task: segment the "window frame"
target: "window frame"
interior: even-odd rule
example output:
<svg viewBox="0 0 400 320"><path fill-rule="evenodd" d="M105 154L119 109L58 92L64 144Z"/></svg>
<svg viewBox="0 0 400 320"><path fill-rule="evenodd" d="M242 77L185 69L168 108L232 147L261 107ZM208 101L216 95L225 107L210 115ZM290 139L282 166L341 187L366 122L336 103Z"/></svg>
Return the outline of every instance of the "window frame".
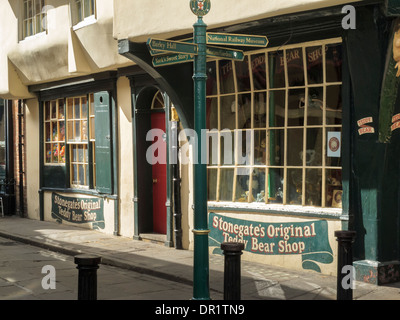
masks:
<svg viewBox="0 0 400 320"><path fill-rule="evenodd" d="M94 115L94 93L85 94L43 101L43 143L44 147L43 164L44 167L55 166L63 167L68 171L66 185L70 188L81 190L96 190L96 179L95 175L96 169L95 158ZM49 144L65 145L65 158L64 162L47 162L47 156L48 149L45 147ZM60 127L60 122L64 122L64 140L47 141L47 124L50 124L50 130L53 122L57 122L57 127ZM86 166L84 180L88 182L85 184L74 183L73 176L73 165L82 165ZM69 108L75 109L75 99L79 99L80 116L82 113L82 98L86 99L87 109L86 117L75 118L75 114L73 113L72 118L69 117ZM86 120L86 136L79 139L69 139L71 133L68 125L72 122L74 134L75 130L75 122L80 122L80 133L82 136L83 124ZM75 161L73 152L74 146L81 146L86 149L87 157L86 161ZM56 118L52 118L51 113L51 108L52 102L56 102L57 110ZM59 101L63 101L64 113L62 119L59 114ZM50 117L48 120L46 114L48 104L50 107ZM72 100L73 104L72 106L69 105L69 100Z"/></svg>
<svg viewBox="0 0 400 320"><path fill-rule="evenodd" d="M321 206L310 206L311 211L321 210L327 212L341 213L343 209L337 207L327 206L327 170L340 170L342 176L343 168L343 162L338 166L331 166L326 163L327 131L331 129L343 131L343 121L339 125L326 124L326 92L328 86L342 86L343 78L338 82L326 82L326 51L322 50L322 58L323 79L321 83L308 84L307 59L306 48L322 46L322 49L329 45L334 44L342 45L343 42L341 38L326 39L296 43L275 48L270 48L246 52L250 81L250 91L239 91L236 70L236 63L232 63L234 88L233 93L221 93L221 88L219 63L220 59L211 59L207 61L216 61L215 66L216 85L217 91L207 95L207 99L217 98L218 126L218 141L221 141L221 116L221 97L234 96L235 100L236 125L234 130L243 130L238 128L238 97L245 94L251 94L251 133L252 144L254 147L254 134L255 130L265 131L267 138L270 133L271 129L282 129L284 133L284 162L283 166L259 165L254 163L254 150L250 165L238 165L236 157L232 165L222 165L222 148L219 142L218 153L218 164L207 164L207 171L209 176L211 170L216 170L215 187L215 199L208 200L209 206L222 207L245 207L252 206L262 209L279 207L284 210L294 209L295 205L289 204L288 193L286 189L289 169L301 169L303 178L307 169L317 169L322 171L321 184ZM287 60L283 58L284 62L285 86L277 88L271 88L268 82L269 72L268 59L265 59L266 77L267 84L265 89L255 90L251 71L252 57L262 53L266 54L276 51L286 52L296 48L301 48L303 60L304 84L300 86L288 86L288 71ZM268 200L268 196L265 196L265 201L261 202L252 201L250 191L244 202L239 202L235 197L237 178L237 170L242 167L251 169L260 168L265 171L265 181L269 175L269 169L283 169L283 196L282 203L273 203ZM289 126L287 114L288 110L288 92L293 89L303 89L307 100L309 88L323 88L324 95L322 125L308 126L306 121L307 117L307 105L304 111L304 122L302 126ZM288 165L287 129L303 129L303 155L307 151L306 130L310 128L322 128L322 146L321 165L315 166L307 166L305 157L303 157L301 166ZM270 92L278 89L285 91L285 112L284 125L280 127L270 127L267 113L266 128L259 129L254 127L254 99L253 95L259 92L264 92L266 96L267 111L269 110ZM221 186L221 169L233 169L232 200L221 200L220 194ZM300 210L307 206L306 193L302 192L301 197ZM301 189L305 190L306 179L302 178ZM252 185L252 174L249 174L248 185ZM268 190L266 181L264 190ZM341 189L343 192L343 185L341 181ZM342 104L342 115L343 113L343 102Z"/></svg>
<svg viewBox="0 0 400 320"><path fill-rule="evenodd" d="M96 0L71 0L70 5L71 15L73 30L76 30L91 24L95 23L97 18L97 5ZM90 14L86 14L85 3L89 3ZM93 3L93 5L90 4Z"/></svg>
<svg viewBox="0 0 400 320"><path fill-rule="evenodd" d="M21 30L21 36L22 40L32 38L41 34L47 34L47 29L43 26L43 22L47 17L47 12L42 10L46 5L47 0L22 0L22 14L21 25L22 23ZM31 11L33 16L29 16L29 11L28 7L30 3L32 7ZM30 19L31 21L31 30L28 34L28 25ZM41 5L40 12L37 12L38 4Z"/></svg>

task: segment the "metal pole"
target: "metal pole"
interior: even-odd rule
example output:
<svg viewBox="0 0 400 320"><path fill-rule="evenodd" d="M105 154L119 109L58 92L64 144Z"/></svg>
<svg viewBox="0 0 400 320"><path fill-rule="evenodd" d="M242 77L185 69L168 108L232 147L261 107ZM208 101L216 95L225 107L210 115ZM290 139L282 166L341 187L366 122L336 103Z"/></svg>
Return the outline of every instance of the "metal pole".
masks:
<svg viewBox="0 0 400 320"><path fill-rule="evenodd" d="M171 151L172 163L173 171L172 169L173 177L173 212L174 220L175 248L178 249L182 249L182 237L181 216L182 218L181 209L181 181L179 169L178 151L179 147L178 131L179 123L179 118L176 109L173 107L171 107Z"/></svg>
<svg viewBox="0 0 400 320"><path fill-rule="evenodd" d="M352 285L348 288L344 288L342 281L347 274L342 272L344 266L352 266L353 264L352 244L354 241L356 235L356 231L347 231L343 230L341 231L335 231L335 236L337 237L338 245L338 253L337 276L337 300L352 300L353 296ZM350 280L353 281L353 279Z"/></svg>
<svg viewBox="0 0 400 320"><path fill-rule="evenodd" d="M90 255L83 254L76 256L74 260L77 265L77 269L79 270L78 279L78 300L97 300L97 272L98 266L101 262L101 257Z"/></svg>
<svg viewBox="0 0 400 320"><path fill-rule="evenodd" d="M224 300L241 300L241 264L240 257L244 248L244 244L242 243L231 242L231 243L226 242L221 244L221 248L225 256L224 275Z"/></svg>
<svg viewBox="0 0 400 320"><path fill-rule="evenodd" d="M201 161L202 151L202 144L202 132L206 127L206 82L207 78L206 69L206 25L203 21L202 16L198 16L198 20L194 25L194 43L198 45L198 52L194 60L194 73L193 77L194 83L194 115L195 131L197 135L197 139L196 153L194 159L198 162L194 166L194 262L194 270L193 299L200 300L210 300L209 285L209 263L208 240L207 201L207 172L206 164Z"/></svg>

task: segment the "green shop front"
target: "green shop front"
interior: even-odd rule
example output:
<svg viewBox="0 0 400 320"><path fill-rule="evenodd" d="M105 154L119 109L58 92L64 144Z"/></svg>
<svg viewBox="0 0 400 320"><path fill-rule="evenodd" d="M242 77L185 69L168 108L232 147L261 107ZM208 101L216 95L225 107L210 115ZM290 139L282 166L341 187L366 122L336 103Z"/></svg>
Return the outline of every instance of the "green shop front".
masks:
<svg viewBox="0 0 400 320"><path fill-rule="evenodd" d="M353 247L357 280L380 284L399 280L400 242L399 225L399 160L398 122L397 79L392 49L396 20L392 13L394 7L380 1L354 3L356 24L356 29L344 29L341 22L346 15L339 6L235 24L208 30L209 32L234 35L247 34L266 36L269 41L267 48L246 46L232 48L244 50L244 61L211 57L207 59L206 120L208 132L207 175L209 246L210 253L221 254L221 242L236 241L245 243L243 259L304 270L312 270L326 274L336 275L337 242L333 232L340 230L355 230L357 234ZM194 129L193 64L189 62L156 66L146 44L120 39L118 52L134 61L157 82L162 91L166 93L177 110L183 129ZM190 33L170 40L178 41L190 38ZM181 192L181 197L189 197L191 190Z"/></svg>

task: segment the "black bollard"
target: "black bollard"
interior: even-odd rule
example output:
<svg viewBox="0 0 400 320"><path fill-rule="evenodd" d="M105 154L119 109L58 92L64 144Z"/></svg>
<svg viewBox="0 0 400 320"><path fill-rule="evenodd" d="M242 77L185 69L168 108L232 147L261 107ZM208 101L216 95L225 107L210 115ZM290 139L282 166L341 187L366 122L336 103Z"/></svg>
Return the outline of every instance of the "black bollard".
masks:
<svg viewBox="0 0 400 320"><path fill-rule="evenodd" d="M353 266L353 260L352 245L355 239L356 233L355 231L347 231L343 230L341 231L335 231L335 236L337 237L338 245L338 252L337 275L337 300L353 300L353 290L351 285L348 289L343 287L342 283L343 279L347 274L342 272L344 266Z"/></svg>
<svg viewBox="0 0 400 320"><path fill-rule="evenodd" d="M78 277L78 300L97 300L97 270L101 261L101 257L96 256L92 255L83 254L81 255L75 256L75 264L77 264L77 269L79 270Z"/></svg>
<svg viewBox="0 0 400 320"><path fill-rule="evenodd" d="M221 248L225 256L224 275L224 300L241 300L241 264L240 257L244 248L244 244L235 242L225 242L221 244Z"/></svg>

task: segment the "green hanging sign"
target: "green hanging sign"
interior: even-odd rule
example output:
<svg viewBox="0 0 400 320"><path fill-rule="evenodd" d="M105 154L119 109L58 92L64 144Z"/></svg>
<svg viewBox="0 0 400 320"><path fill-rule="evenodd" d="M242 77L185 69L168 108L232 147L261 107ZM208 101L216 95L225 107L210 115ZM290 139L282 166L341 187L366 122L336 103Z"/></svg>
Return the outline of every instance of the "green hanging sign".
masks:
<svg viewBox="0 0 400 320"><path fill-rule="evenodd" d="M242 46L264 47L268 47L267 46L269 42L266 36L244 35L239 34L235 34L215 33L207 32L206 36L206 40L207 44L225 45Z"/></svg>

